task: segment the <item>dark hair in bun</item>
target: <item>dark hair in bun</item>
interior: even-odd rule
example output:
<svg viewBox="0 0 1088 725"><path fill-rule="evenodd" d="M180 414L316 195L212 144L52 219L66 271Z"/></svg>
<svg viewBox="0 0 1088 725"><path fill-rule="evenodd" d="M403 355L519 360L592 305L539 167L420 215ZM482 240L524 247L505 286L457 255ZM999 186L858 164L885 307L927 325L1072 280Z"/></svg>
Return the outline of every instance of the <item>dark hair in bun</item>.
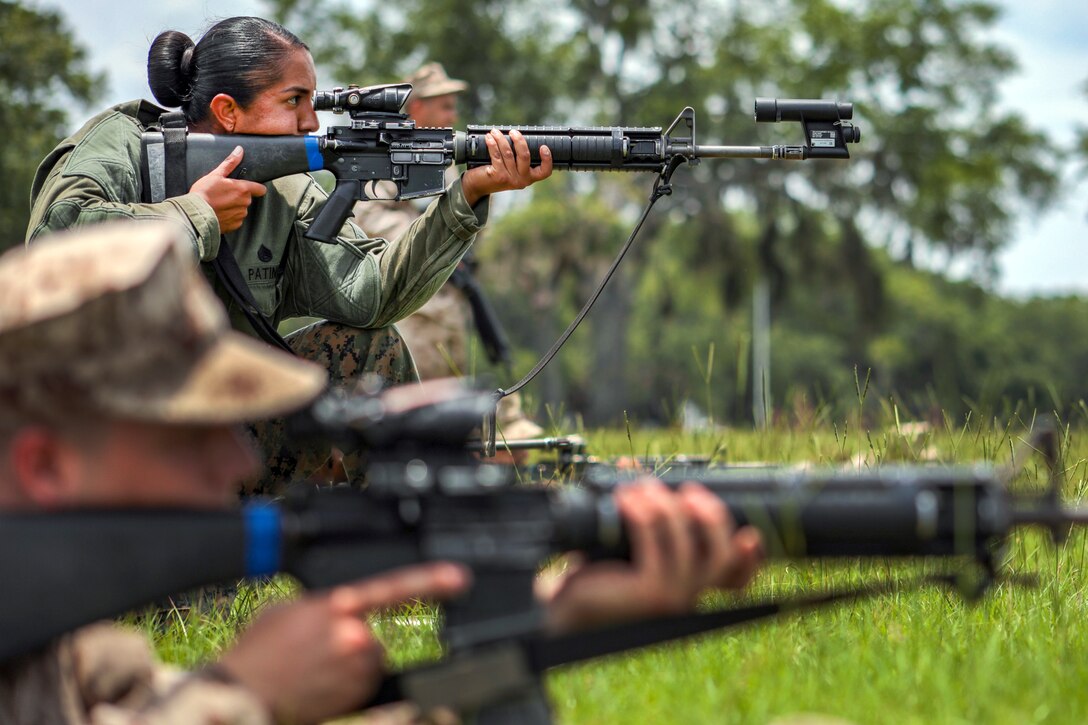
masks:
<svg viewBox="0 0 1088 725"><path fill-rule="evenodd" d="M288 55L295 49L309 49L298 37L277 23L256 17L234 17L220 21L210 28L196 45L186 34L176 31L165 31L155 38L148 53L148 82L154 97L164 106L181 108L189 124L200 123L207 116L211 99L220 92L229 95L243 107L247 107L259 93L270 85L280 74Z"/></svg>
<svg viewBox="0 0 1088 725"><path fill-rule="evenodd" d="M148 60L148 82L154 96L163 106L174 107L181 106L186 97L190 94L192 83L192 56L196 46L186 34L176 31L165 31L156 37L149 51Z"/></svg>

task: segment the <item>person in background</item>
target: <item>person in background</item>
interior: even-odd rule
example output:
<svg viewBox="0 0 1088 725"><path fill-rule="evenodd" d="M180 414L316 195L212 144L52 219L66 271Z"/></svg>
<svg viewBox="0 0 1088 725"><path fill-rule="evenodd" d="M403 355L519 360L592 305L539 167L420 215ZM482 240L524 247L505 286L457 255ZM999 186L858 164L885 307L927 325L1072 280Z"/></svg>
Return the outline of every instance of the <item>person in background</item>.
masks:
<svg viewBox="0 0 1088 725"><path fill-rule="evenodd" d="M417 311L399 322L397 326L410 349L422 380L470 374L469 348L473 313L465 292L458 284L458 274L473 274L475 263L471 251L462 258L458 271ZM450 78L441 64L429 61L404 80L414 87L403 111L418 127L455 128L458 121L458 96L469 88L465 81ZM369 235L394 239L425 213L429 199L397 201L382 199L358 203L355 208L355 223ZM523 412L520 395L514 394L501 399L497 413L499 450L503 440L518 440L539 437L544 430ZM378 193L387 197L395 196L395 185L378 184ZM460 175L453 166L446 169L447 185L454 183Z"/></svg>

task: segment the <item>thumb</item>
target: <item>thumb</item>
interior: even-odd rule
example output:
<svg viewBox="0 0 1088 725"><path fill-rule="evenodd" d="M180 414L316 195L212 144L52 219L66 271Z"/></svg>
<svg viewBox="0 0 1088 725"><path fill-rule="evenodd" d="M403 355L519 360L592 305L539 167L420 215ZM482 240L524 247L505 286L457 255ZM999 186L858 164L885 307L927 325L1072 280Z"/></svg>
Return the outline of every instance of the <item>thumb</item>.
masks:
<svg viewBox="0 0 1088 725"><path fill-rule="evenodd" d="M216 168L212 173L217 173L226 178L240 163L244 154L243 146L237 145L231 152Z"/></svg>

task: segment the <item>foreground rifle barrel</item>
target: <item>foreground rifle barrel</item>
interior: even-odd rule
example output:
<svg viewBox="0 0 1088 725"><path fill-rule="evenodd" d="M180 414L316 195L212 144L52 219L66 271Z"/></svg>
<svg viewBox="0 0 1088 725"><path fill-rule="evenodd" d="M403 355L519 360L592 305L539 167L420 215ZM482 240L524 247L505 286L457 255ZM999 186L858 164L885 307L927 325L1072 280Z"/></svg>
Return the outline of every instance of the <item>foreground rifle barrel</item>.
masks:
<svg viewBox="0 0 1088 725"><path fill-rule="evenodd" d="M624 556L628 548L609 490L630 478L624 473L591 469L584 486L559 489L514 485L509 468L491 465L424 466L419 460L404 465L374 464L370 489L315 491L279 505L255 503L236 513L103 511L0 515L0 578L17 583L0 599L0 660L19 655L85 623L118 614L187 589L282 571L295 575L308 587L325 587L420 561L447 559L464 562L474 570L476 584L463 603L469 609L485 607L484 615L467 617L474 626L509 609L531 606L531 580L538 567L556 553L579 548L599 557ZM1052 495L1015 495L1004 489L999 472L991 468L890 467L859 473L737 469L682 476L699 479L728 504L735 520L761 529L770 556L801 557L872 556L964 557L984 562L1016 525L1043 525L1060 539L1071 525L1088 523L1087 510L1064 508ZM514 592L513 580L524 581L526 591Z"/></svg>
<svg viewBox="0 0 1088 725"><path fill-rule="evenodd" d="M1032 499L1023 501L1004 490L998 482L997 472L989 467L937 468L890 466L862 472L802 471L774 469L712 469L660 475L670 486L698 480L725 501L737 526L751 525L761 530L768 555L777 558L809 558L859 556L900 556L979 557L1014 527L1018 515L1036 522L1067 520L1067 511L1054 512ZM587 470L585 483L603 492L632 478L630 472L612 472L600 466ZM1017 513L1021 504L1028 507L1022 515Z"/></svg>

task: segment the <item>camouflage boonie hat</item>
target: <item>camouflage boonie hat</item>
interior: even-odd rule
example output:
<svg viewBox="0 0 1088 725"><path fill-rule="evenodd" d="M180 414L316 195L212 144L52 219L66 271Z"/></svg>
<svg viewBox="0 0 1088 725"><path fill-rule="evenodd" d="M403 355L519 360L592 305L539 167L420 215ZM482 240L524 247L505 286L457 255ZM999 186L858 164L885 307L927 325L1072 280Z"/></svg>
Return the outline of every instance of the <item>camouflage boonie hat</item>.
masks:
<svg viewBox="0 0 1088 725"><path fill-rule="evenodd" d="M442 65L436 62L432 62L424 65L407 78L405 82L413 84L412 98L423 99L462 92L468 88L467 82L449 78Z"/></svg>
<svg viewBox="0 0 1088 725"><path fill-rule="evenodd" d="M326 376L321 368L288 355L229 329L226 312L196 267L193 255L173 224L119 223L61 235L0 256L0 419L18 424L28 418L54 420L77 410L139 420L203 424L238 423L286 413L309 402L324 388Z"/></svg>

